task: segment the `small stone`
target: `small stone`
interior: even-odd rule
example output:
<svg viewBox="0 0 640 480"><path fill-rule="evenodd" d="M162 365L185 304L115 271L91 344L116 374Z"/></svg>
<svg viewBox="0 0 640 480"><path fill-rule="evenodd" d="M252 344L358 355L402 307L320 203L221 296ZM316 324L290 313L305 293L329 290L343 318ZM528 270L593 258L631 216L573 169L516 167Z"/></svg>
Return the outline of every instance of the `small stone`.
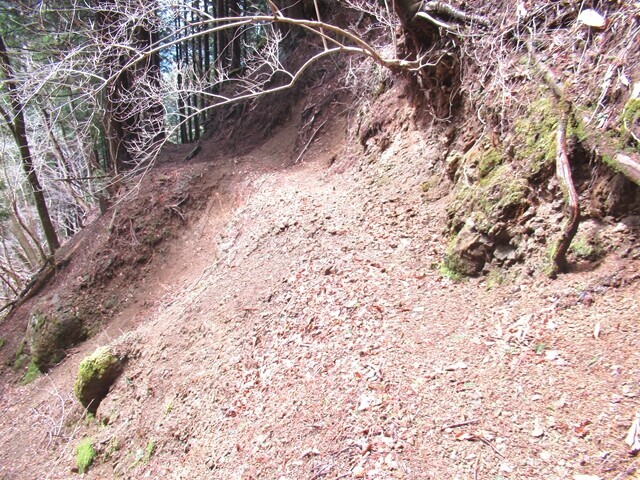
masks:
<svg viewBox="0 0 640 480"><path fill-rule="evenodd" d="M509 464L505 462L500 465L500 471L507 473L511 473L513 471L513 467Z"/></svg>
<svg viewBox="0 0 640 480"><path fill-rule="evenodd" d="M537 238L544 239L546 236L546 232L545 228L541 227L538 227L534 232L534 236Z"/></svg>
<svg viewBox="0 0 640 480"><path fill-rule="evenodd" d="M559 357L559 351L555 350L548 350L545 354L545 360L548 361L553 361L558 359Z"/></svg>
<svg viewBox="0 0 640 480"><path fill-rule="evenodd" d="M360 465L358 465L354 467L352 473L354 477L355 478L361 478L365 477L365 469Z"/></svg>
<svg viewBox="0 0 640 480"><path fill-rule="evenodd" d="M544 430L538 420L536 420L533 430L531 432L531 436L537 438L542 437L544 434Z"/></svg>
<svg viewBox="0 0 640 480"><path fill-rule="evenodd" d="M512 261L516 260L516 250L509 245L498 245L495 249L493 254L495 259L501 262Z"/></svg>

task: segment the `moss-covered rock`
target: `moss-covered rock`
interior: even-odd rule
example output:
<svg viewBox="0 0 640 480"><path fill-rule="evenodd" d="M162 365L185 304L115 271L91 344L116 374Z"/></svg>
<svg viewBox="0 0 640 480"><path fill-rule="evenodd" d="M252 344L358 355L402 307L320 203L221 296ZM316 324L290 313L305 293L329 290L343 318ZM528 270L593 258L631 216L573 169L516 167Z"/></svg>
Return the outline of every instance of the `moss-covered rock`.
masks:
<svg viewBox="0 0 640 480"><path fill-rule="evenodd" d="M517 121L515 125L516 140L515 157L525 165L525 176L533 181L552 175L556 156L556 137L558 121L558 116L552 101L549 97L543 97L530 105L526 114Z"/></svg>
<svg viewBox="0 0 640 480"><path fill-rule="evenodd" d="M21 384L26 385L32 382L41 375L41 373L37 366L32 362L28 365L25 375L24 375Z"/></svg>
<svg viewBox="0 0 640 480"><path fill-rule="evenodd" d="M518 177L516 172L508 165L499 165L485 178L479 182L472 184L459 184L456 188L455 199L447 208L449 219L449 226L452 232L458 232L469 218L473 218L476 230L481 233L493 235L497 232L490 232L496 224L517 218L529 208L528 198L529 188L525 179Z"/></svg>
<svg viewBox="0 0 640 480"><path fill-rule="evenodd" d="M477 231L473 221L468 221L458 235L453 239L446 252L443 259L443 265L445 269L460 276L474 276L481 273L487 261L490 259L493 248L492 241L488 236Z"/></svg>
<svg viewBox="0 0 640 480"><path fill-rule="evenodd" d="M91 413L95 414L99 405L108 393L111 386L122 372L124 367L123 358L113 353L109 347L105 346L97 349L80 363L77 377L74 386L74 393L83 406Z"/></svg>
<svg viewBox="0 0 640 480"><path fill-rule="evenodd" d="M633 98L628 101L625 105L623 109L622 118L623 122L628 128L634 125L638 122L640 122L640 98Z"/></svg>
<svg viewBox="0 0 640 480"><path fill-rule="evenodd" d="M33 313L30 319L27 331L27 341L32 361L40 371L46 371L57 363L66 355L65 350L77 344L87 337L82 320L75 313L61 310L51 314L46 314L38 312Z"/></svg>

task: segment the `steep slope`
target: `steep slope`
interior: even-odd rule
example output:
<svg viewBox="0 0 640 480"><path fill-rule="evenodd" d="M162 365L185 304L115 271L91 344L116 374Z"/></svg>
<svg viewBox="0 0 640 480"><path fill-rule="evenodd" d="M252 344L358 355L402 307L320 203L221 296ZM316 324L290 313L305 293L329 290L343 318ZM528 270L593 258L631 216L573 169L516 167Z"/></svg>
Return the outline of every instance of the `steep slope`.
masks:
<svg viewBox="0 0 640 480"><path fill-rule="evenodd" d="M298 166L290 166L299 125L295 118L255 150L217 165L228 169L229 189L212 193L203 217L187 225L165 259L163 282L154 282L157 301L151 308L127 310L113 324L129 326L124 334L113 328L87 342L53 370L28 386L5 386L1 400L0 474L5 478L74 478L76 444L89 437L98 452L87 478L176 478L263 479L378 478L634 478L638 465L623 440L639 406L639 261L613 252L600 263L553 281L528 266L457 284L441 272L450 191L446 182L425 192L423 183L439 172L443 145L416 122L416 112L397 88L384 95L394 103L393 120L383 128L385 149L363 148L344 134L350 124L337 115L327 123ZM75 371L82 356L107 343L128 355L127 367L99 408L96 419L81 420L82 410L71 395ZM146 272L147 280L162 269Z"/></svg>

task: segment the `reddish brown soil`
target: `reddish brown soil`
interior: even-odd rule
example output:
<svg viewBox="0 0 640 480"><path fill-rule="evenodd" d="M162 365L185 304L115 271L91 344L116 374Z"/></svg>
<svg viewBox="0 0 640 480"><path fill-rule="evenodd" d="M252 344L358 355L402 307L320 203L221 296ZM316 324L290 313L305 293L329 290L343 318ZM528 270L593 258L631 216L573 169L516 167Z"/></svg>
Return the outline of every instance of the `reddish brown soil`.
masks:
<svg viewBox="0 0 640 480"><path fill-rule="evenodd" d="M611 253L599 266L550 281L541 272L523 273L516 268L503 273L502 284L487 277L456 283L439 273L447 191L426 202L420 184L433 173L439 143L410 126L389 132L390 146L381 154L364 156L360 148L345 140L346 120L335 118L325 126L299 166L291 166L298 127L292 122L251 153L202 167L200 187L210 193L203 214L173 227L176 236L143 274L128 283L134 299L97 335L81 346L49 374L28 385L7 384L0 399L0 478L75 478L75 447L82 438L91 437L99 453L87 478L336 479L340 478L481 479L637 478L640 462L629 454L623 439L640 405L639 262ZM126 369L98 410L97 420L84 421L71 390L80 358L108 342L129 353ZM181 167L166 165L164 175L178 175ZM410 119L413 112L401 105L396 114ZM198 160L212 158L205 147Z"/></svg>

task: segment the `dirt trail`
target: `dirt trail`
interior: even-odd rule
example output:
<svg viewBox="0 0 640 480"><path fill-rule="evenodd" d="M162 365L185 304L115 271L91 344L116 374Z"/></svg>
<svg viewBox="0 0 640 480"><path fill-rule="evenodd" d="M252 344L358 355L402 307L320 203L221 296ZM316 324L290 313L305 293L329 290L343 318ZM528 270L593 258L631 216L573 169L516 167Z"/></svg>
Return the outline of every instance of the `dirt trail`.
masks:
<svg viewBox="0 0 640 480"><path fill-rule="evenodd" d="M100 453L87 478L214 478L218 479L457 478L570 478L582 474L603 478L627 478L639 464L628 455L623 439L640 403L640 379L638 262L610 256L598 270L565 276L553 283L538 274L507 277L502 284L484 279L456 283L440 275L445 198L425 204L420 185L439 155L427 138L410 129L394 133L390 147L371 165L344 145L344 124L337 123L311 148L301 166L282 169L290 160L294 127L285 128L263 147L229 164L232 188L224 198L212 198L206 215L188 230L169 255L165 267L147 278L160 298L151 309L126 311L113 325L130 332L120 335L113 330L88 342L49 375L28 386L7 388L2 398L0 474L4 478L74 478L74 448L80 438L92 437ZM79 358L108 339L130 352L127 368L97 412L102 423L77 421L78 409L69 395ZM60 437L48 438L61 420Z"/></svg>

